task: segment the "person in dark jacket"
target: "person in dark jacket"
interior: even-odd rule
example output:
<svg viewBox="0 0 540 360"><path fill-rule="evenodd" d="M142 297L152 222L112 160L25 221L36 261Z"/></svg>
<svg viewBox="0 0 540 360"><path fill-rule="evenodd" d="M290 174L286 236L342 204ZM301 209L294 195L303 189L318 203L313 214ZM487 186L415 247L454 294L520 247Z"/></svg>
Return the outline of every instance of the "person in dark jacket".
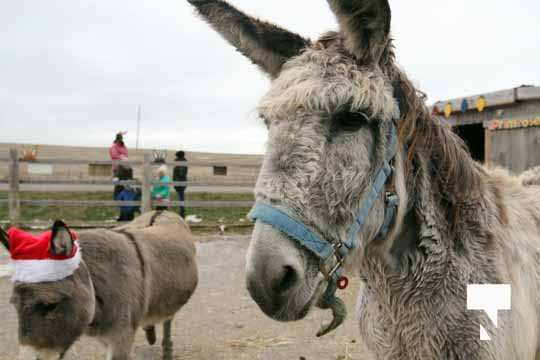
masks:
<svg viewBox="0 0 540 360"><path fill-rule="evenodd" d="M141 197L140 194L140 190L138 190L130 184L125 184L121 185L115 184L115 190L114 199L117 201L139 201ZM120 213L119 217L116 221L129 221L133 220L135 212L139 210L137 206L120 206ZM128 181L133 180L133 169L124 165L120 165L118 168L118 179L121 181Z"/></svg>
<svg viewBox="0 0 540 360"><path fill-rule="evenodd" d="M120 181L133 180L133 169L130 167L126 165L119 165L116 170L116 178L115 180ZM115 185L114 188L113 199L117 199L115 198L124 190L124 186L118 184L114 181Z"/></svg>
<svg viewBox="0 0 540 360"><path fill-rule="evenodd" d="M187 180L188 169L187 165L176 165L173 170L173 182L186 182ZM185 194L186 186L180 186L176 185L175 187L178 197L179 202L185 202ZM176 157L175 161L187 161L185 157L185 151L179 151L176 153ZM179 214L183 218L185 218L185 206L180 206Z"/></svg>
<svg viewBox="0 0 540 360"><path fill-rule="evenodd" d="M141 194L140 190L130 185L126 185L122 191L118 195L116 199L118 201L141 201ZM136 212L140 212L140 208L137 206L128 205L120 206L120 216L117 221L123 222L128 221L133 221Z"/></svg>

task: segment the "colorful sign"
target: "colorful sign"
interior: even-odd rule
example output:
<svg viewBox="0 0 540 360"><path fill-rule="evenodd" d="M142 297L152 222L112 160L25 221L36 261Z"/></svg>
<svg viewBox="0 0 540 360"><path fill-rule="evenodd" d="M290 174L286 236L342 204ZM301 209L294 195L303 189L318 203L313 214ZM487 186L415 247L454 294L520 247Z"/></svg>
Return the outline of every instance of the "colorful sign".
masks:
<svg viewBox="0 0 540 360"><path fill-rule="evenodd" d="M521 128L534 127L540 127L540 117L535 117L537 118L527 119L501 120L494 120L490 121L488 126L489 130L501 130Z"/></svg>

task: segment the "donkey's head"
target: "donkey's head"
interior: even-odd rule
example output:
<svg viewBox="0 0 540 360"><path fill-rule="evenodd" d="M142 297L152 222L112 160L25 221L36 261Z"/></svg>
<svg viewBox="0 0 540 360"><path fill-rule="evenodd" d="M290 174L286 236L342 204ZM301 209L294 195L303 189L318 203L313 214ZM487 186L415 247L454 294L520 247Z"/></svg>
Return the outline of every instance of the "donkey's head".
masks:
<svg viewBox="0 0 540 360"><path fill-rule="evenodd" d="M306 225L328 242L337 244L345 241L362 202L370 192L390 146L390 135L399 116L398 103L394 96L393 82L387 70L394 67L389 29L391 15L387 0L327 0L337 17L341 32L325 34L316 43L245 15L222 1L190 0L209 23L272 78L271 88L259 104L258 111L269 132L266 154L256 188L256 200L282 210ZM305 316L313 305L319 305L328 283L320 271L320 260L297 242L264 221L257 221L247 257L247 285L252 296L266 314L278 320L296 320ZM377 196L362 229L357 235L361 240L361 250L372 242L382 225L384 216L384 190ZM391 181L398 187L403 185L403 178ZM400 166L398 153L395 166Z"/></svg>
<svg viewBox="0 0 540 360"><path fill-rule="evenodd" d="M95 299L93 286L88 269L80 258L78 246L71 232L63 222L56 221L51 232L43 234L50 242L46 256L38 249L43 247L37 244L45 237L39 237L29 240L19 238L29 235L21 232L16 234L10 230L10 236L2 230L2 243L10 252L15 266L14 285L11 301L17 312L19 325L19 344L33 349L39 359L59 359L78 338L93 320L95 308Z"/></svg>

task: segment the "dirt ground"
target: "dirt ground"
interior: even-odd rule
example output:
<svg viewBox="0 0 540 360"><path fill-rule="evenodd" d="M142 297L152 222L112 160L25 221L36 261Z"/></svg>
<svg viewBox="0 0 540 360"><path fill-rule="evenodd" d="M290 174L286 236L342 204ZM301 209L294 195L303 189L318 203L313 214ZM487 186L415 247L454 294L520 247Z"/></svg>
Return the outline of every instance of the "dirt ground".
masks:
<svg viewBox="0 0 540 360"><path fill-rule="evenodd" d="M280 323L266 317L252 300L245 288L244 272L245 254L249 241L247 236L205 238L197 244L200 278L199 287L191 300L176 316L173 330L175 359L196 360L235 359L287 360L363 360L361 345L357 343L358 331L355 321L355 300L358 289L358 282L353 279L351 286L341 294L348 306L349 316L345 324L336 331L321 339L316 339L315 334L322 322L330 320L330 313L315 309L305 320L293 323ZM6 269L7 257L4 251L0 250L0 313L2 319L0 327L0 360L17 358L18 353L17 340L17 321L15 311L9 303L11 286ZM97 341L89 338L82 338L66 358L71 359L105 359L105 351ZM159 346L150 346L145 343L143 332L139 331L134 349L135 359L160 359L161 351Z"/></svg>

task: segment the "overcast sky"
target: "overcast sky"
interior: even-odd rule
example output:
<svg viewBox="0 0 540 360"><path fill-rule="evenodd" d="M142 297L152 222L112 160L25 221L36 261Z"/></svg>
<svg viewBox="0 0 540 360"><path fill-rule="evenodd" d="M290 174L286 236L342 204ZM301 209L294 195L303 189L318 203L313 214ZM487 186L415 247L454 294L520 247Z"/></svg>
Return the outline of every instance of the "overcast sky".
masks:
<svg viewBox="0 0 540 360"><path fill-rule="evenodd" d="M149 148L184 148L188 150L241 153L263 153L266 134L253 111L260 97L268 87L269 81L250 63L237 53L198 18L185 0L1 0L0 8L0 142L15 142L99 146L109 146L116 131L127 130L127 146L135 147L137 105L142 105L141 146ZM399 62L419 87L428 94L430 102L443 99L492 91L528 84L540 85L540 2L536 0L407 0L393 0L393 31ZM324 31L336 28L336 23L324 0L232 0L233 4L247 12L269 20L314 39Z"/></svg>

